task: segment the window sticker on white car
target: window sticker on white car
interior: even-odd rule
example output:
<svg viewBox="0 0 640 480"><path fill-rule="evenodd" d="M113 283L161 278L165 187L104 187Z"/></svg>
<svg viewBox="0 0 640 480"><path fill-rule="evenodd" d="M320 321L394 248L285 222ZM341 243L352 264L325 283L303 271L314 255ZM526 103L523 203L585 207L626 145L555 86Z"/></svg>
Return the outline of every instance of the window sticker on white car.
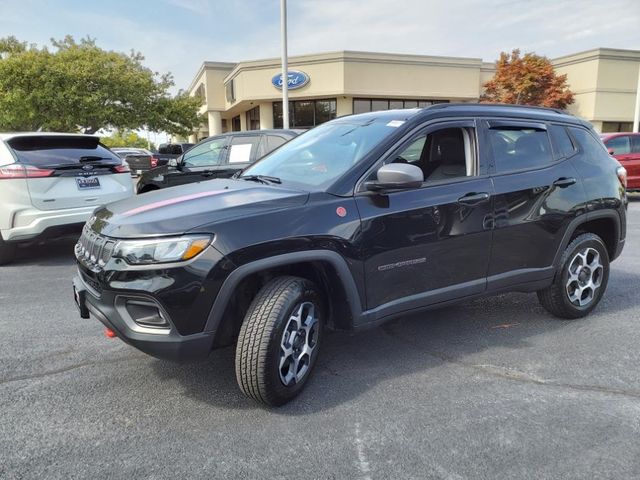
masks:
<svg viewBox="0 0 640 480"><path fill-rule="evenodd" d="M253 144L238 144L231 146L229 158L228 163L245 163L250 161L251 151Z"/></svg>
<svg viewBox="0 0 640 480"><path fill-rule="evenodd" d="M386 124L387 126L396 128L400 126L406 122L402 120L392 120Z"/></svg>

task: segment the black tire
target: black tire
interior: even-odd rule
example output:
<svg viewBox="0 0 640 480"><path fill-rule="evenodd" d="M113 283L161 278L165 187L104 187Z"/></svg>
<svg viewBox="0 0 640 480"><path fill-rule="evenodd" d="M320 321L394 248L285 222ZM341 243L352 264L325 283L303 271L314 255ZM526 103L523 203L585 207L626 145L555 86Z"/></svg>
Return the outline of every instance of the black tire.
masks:
<svg viewBox="0 0 640 480"><path fill-rule="evenodd" d="M145 186L139 189L137 193L140 194L148 193L149 192L159 190L159 188L155 186L147 185L145 185Z"/></svg>
<svg viewBox="0 0 640 480"><path fill-rule="evenodd" d="M548 287L537 292L538 298L543 307L552 314L557 317L565 319L574 319L581 318L589 314L599 303L606 289L608 283L610 266L608 253L605 245L599 236L591 233L583 233L574 238L563 252L553 284ZM572 262L578 253L587 249L595 249L600 256L602 271L600 279L600 285L592 296L588 304L581 306L570 300L568 291L569 271Z"/></svg>
<svg viewBox="0 0 640 480"><path fill-rule="evenodd" d="M15 256L16 246L15 244L9 243L4 242L0 236L0 266L5 265L12 262Z"/></svg>
<svg viewBox="0 0 640 480"><path fill-rule="evenodd" d="M252 302L245 316L237 342L235 360L236 375L239 387L245 395L265 405L274 406L282 405L297 396L307 383L317 359L324 322L324 312L321 295L313 283L302 278L288 276L275 278L262 287ZM304 343L314 338L313 348L310 355L306 355L307 362L300 362L305 370L299 379L292 378L293 384L286 385L281 378L280 362L283 357L290 360L286 365L286 372L292 371L294 354L285 357L280 343L285 342L284 335L288 338L304 338ZM295 312L309 313L309 304L314 305L313 316L317 321L308 336L289 333L285 334L285 329L289 330L293 324L291 318Z"/></svg>

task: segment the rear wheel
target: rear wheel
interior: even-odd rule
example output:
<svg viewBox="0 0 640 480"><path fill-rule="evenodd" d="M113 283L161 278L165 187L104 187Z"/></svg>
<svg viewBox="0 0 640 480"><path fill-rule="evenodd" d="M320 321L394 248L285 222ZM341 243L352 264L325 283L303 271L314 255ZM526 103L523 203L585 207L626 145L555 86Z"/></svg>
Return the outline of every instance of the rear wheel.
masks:
<svg viewBox="0 0 640 480"><path fill-rule="evenodd" d="M609 259L607 250L602 240L596 234L585 233L576 237L567 247L560 261L560 270L557 274L552 285L537 292L540 303L552 314L561 318L572 319L584 317L596 307L605 292L609 276Z"/></svg>
<svg viewBox="0 0 640 480"><path fill-rule="evenodd" d="M303 389L315 365L320 345L323 323L323 314L321 297L315 285L306 279L295 277L279 277L266 284L255 297L246 315L239 334L236 350L236 375L239 386L245 395L261 403L272 406L282 405L292 399Z"/></svg>
<svg viewBox="0 0 640 480"><path fill-rule="evenodd" d="M5 242L0 236L0 265L4 265L12 262L15 256L16 246L15 244Z"/></svg>

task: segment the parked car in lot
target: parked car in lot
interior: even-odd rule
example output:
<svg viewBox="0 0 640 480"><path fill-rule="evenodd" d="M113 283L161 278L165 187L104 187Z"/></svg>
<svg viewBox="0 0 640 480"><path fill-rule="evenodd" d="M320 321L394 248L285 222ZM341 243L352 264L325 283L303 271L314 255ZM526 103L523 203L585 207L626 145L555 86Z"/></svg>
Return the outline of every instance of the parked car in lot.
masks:
<svg viewBox="0 0 640 480"><path fill-rule="evenodd" d="M239 386L247 396L269 405L280 405L297 395L310 377L322 344L324 327L353 331L371 328L400 315L507 291L536 292L542 305L555 316L567 319L583 318L599 304L607 286L610 264L622 251L626 233L625 169L611 157L589 123L555 110L518 106L442 104L423 109L382 111L344 117L325 123L283 145L232 179L215 180L154 192L103 207L89 220L75 249L79 270L72 287L82 318L93 316L105 325L108 333L153 356L177 360L206 357L214 348L236 343L235 368Z"/></svg>
<svg viewBox="0 0 640 480"><path fill-rule="evenodd" d="M601 137L610 154L614 156L627 170L628 180L627 191L640 191L640 133L613 133L611 134L603 134Z"/></svg>
<svg viewBox="0 0 640 480"><path fill-rule="evenodd" d="M98 136L45 133L0 133L0 265L10 262L14 255L17 243L43 238L74 228L79 231L97 206L125 198L133 195L133 187L128 167L121 159L100 143Z"/></svg>
<svg viewBox="0 0 640 480"><path fill-rule="evenodd" d="M163 188L218 178L228 178L304 131L300 130L280 130L259 130L227 133L205 139L166 166L150 170L140 177L137 188L138 193L144 193Z"/></svg>
<svg viewBox="0 0 640 480"><path fill-rule="evenodd" d="M146 149L129 147L115 147L110 149L126 162L130 169L132 176L136 176L142 173L158 166L162 164L166 164L168 160L164 159L161 163L157 155Z"/></svg>

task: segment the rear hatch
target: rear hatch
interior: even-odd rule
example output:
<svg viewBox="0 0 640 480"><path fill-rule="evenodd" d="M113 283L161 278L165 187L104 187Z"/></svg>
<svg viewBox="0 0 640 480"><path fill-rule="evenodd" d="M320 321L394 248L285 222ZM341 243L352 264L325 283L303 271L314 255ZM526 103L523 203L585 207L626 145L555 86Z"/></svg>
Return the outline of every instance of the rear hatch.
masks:
<svg viewBox="0 0 640 480"><path fill-rule="evenodd" d="M27 185L33 206L42 210L51 210L72 208L104 204L124 198L132 194L132 183L128 168L122 166L122 160L100 143L98 137L77 135L20 135L6 141L18 163L24 165L31 173L27 175Z"/></svg>

